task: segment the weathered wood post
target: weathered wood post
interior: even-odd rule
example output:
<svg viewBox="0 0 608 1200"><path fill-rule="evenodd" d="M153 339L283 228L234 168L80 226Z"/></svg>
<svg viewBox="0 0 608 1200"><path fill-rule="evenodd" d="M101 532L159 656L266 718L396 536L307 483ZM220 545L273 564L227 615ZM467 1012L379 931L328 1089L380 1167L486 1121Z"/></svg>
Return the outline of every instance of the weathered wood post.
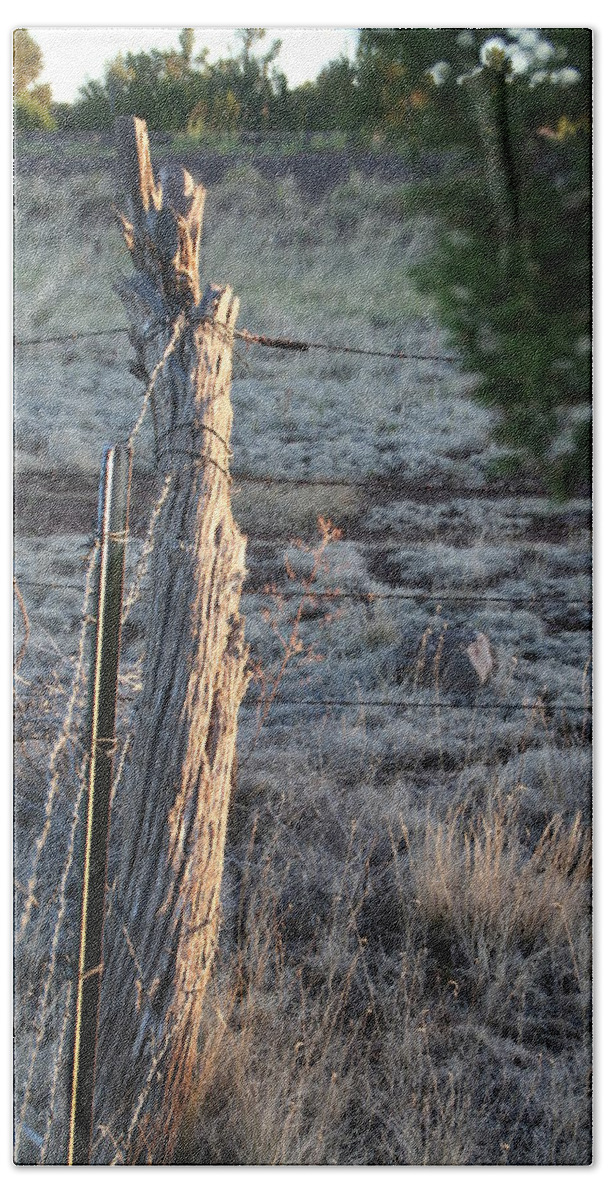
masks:
<svg viewBox="0 0 608 1200"><path fill-rule="evenodd" d="M149 379L177 326L180 336L155 380L153 406L159 477L170 476L169 491L158 520L150 568L152 597L149 610L143 685L136 715L132 751L118 789L112 814L111 875L112 900L107 925L95 1110L98 1130L92 1161L106 1161L116 1150L130 1161L164 1162L171 1156L196 1065L202 1002L216 943L226 824L234 763L238 709L247 685L244 624L238 610L244 571L245 540L234 523L230 507L229 446L232 417L230 398L232 340L238 305L229 288L208 287L201 298L199 279L199 249L205 192L183 169L153 176L145 122L123 117L116 124L121 181L127 197L122 229L136 270L119 288L129 316L138 374Z"/></svg>

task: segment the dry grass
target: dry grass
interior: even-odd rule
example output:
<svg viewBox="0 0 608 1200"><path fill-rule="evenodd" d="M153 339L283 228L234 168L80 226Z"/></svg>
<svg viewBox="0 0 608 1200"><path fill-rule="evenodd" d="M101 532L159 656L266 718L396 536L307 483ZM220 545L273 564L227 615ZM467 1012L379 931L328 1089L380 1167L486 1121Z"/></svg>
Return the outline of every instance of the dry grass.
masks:
<svg viewBox="0 0 608 1200"><path fill-rule="evenodd" d="M412 862L412 872L420 913L428 925L445 928L445 937L472 950L482 941L486 946L501 944L506 948L521 945L533 945L542 935L552 946L581 923L588 916L587 897L591 855L590 835L583 827L579 812L568 829L559 815L551 819L530 855L522 846L516 808L509 796L505 802L492 807L471 824L458 812L451 813L446 820L427 826L423 843Z"/></svg>
<svg viewBox="0 0 608 1200"><path fill-rule="evenodd" d="M241 1164L294 1164L331 1163L340 1161L344 1132L348 1127L348 1108L354 1089L358 1028L344 1029L348 992L347 981L339 989L318 994L304 988L301 973L286 970L276 963L281 943L270 946L266 935L263 945L251 946L219 975L224 994L215 993L209 1033L201 1059L201 1076L190 1100L190 1122L177 1155L183 1160Z"/></svg>
<svg viewBox="0 0 608 1200"><path fill-rule="evenodd" d="M474 820L454 811L442 822L429 817L411 837L396 813L390 829L370 839L364 812L352 827L342 863L319 857L317 876L306 895L306 846L293 842L294 798L284 794L261 841L255 816L241 881L238 920L225 934L207 1010L200 1068L179 1152L179 1161L218 1163L402 1163L433 1164L586 1162L589 1154L585 1038L589 999L588 947L589 839L578 816L569 826L551 821L533 849L522 844L515 806L499 796ZM342 797L306 833L331 843ZM305 920L311 896L316 920Z"/></svg>

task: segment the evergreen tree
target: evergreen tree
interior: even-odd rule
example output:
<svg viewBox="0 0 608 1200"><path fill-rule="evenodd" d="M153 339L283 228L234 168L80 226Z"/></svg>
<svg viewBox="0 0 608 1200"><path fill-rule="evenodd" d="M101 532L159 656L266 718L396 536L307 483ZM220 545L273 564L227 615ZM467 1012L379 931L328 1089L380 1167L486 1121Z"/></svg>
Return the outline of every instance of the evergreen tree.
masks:
<svg viewBox="0 0 608 1200"><path fill-rule="evenodd" d="M497 470L524 471L543 482L556 497L588 487L590 463L590 38L588 31L563 31L579 35L562 43L549 39L548 31L503 30L471 45L477 56L460 78L456 132L465 127L469 158L466 168L410 192L411 207L435 215L439 232L435 251L413 273L420 287L435 298L440 315L462 353L465 368L478 374L477 399L496 410L495 435L506 451L496 462ZM449 92L438 89L437 103L450 104Z"/></svg>

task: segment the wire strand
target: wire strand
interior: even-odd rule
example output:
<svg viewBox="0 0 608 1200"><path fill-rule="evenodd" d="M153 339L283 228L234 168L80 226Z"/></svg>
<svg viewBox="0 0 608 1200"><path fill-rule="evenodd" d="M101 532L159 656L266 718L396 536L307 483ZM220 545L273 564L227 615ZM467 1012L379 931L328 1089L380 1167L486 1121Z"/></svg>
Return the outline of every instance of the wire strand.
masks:
<svg viewBox="0 0 608 1200"><path fill-rule="evenodd" d="M460 361L458 356L417 354L398 349L394 350L355 347L318 341L277 337L261 334L256 334L244 329L234 331L234 337L247 343L258 345L264 348L285 350L295 352L306 352L310 350L320 350L331 353L343 353L364 356L417 361L456 363ZM80 331L34 338L13 338L13 345L20 348L24 347L75 342L79 340L120 335L129 335L129 327L124 326L98 330Z"/></svg>
<svg viewBox="0 0 608 1200"><path fill-rule="evenodd" d="M590 712L589 704L570 705L555 703L549 704L538 698L527 703L523 701L516 703L511 702L484 704L475 703L465 704L441 700L412 700L372 699L364 697L356 700L331 696L315 699L307 697L287 698L274 698L273 705L293 707L362 708L431 709L440 708L458 711L525 711L531 714L535 711L550 712L570 712L575 713ZM257 707L259 702L258 698L246 697L241 703L241 707Z"/></svg>
<svg viewBox="0 0 608 1200"><path fill-rule="evenodd" d="M397 589L379 592L362 590L328 589L321 591L307 591L303 589L283 589L271 584L256 587L244 585L240 594L263 597L271 601L275 596L286 599L297 599L307 597L318 600L336 600L348 599L365 604L393 600L420 600L436 602L450 602L479 604L504 603L518 607L533 606L547 602L562 602L567 605L590 605L591 597L570 597L563 593L540 593L527 597L516 597L492 593L448 592L431 592L421 589L405 590ZM75 583L64 583L20 577L20 584L44 589L82 591L82 586ZM278 545L284 544L277 540Z"/></svg>

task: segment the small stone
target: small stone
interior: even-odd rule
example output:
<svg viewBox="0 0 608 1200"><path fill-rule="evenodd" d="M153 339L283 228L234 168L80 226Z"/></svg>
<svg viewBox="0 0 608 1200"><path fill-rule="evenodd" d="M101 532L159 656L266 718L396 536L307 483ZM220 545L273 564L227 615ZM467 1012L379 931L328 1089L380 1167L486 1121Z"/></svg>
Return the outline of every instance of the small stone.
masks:
<svg viewBox="0 0 608 1200"><path fill-rule="evenodd" d="M457 629L447 626L439 630L427 630L416 646L408 637L403 639L396 653L395 681L399 684L409 681L424 687L436 688L465 697L473 696L490 678L495 668L495 657L487 635L473 628Z"/></svg>

